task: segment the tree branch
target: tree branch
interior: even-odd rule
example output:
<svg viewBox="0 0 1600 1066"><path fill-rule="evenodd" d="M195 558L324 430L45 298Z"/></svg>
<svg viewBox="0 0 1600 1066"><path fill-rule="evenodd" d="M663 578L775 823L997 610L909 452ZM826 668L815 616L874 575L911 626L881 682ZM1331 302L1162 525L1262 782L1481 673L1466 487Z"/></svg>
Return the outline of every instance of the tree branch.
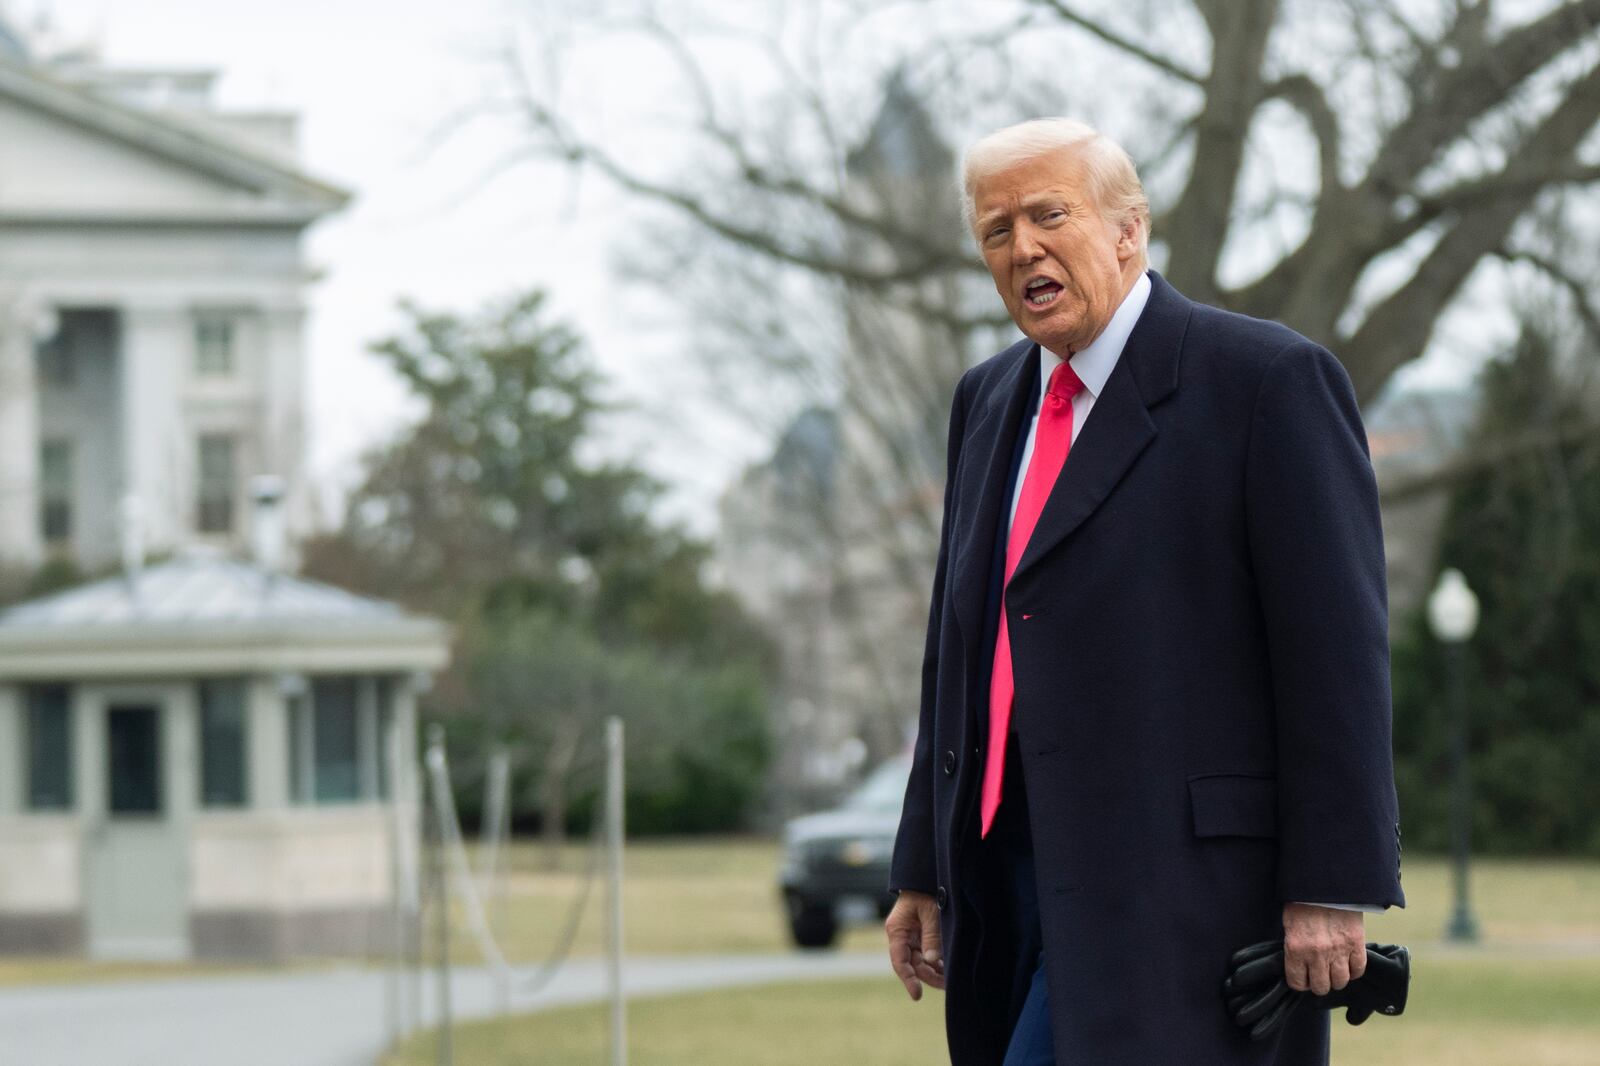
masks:
<svg viewBox="0 0 1600 1066"><path fill-rule="evenodd" d="M1390 242L1398 243L1448 212L1473 210L1504 196L1524 197L1548 187L1571 184L1584 184L1600 181L1600 164L1579 164L1571 159L1541 171L1528 170L1513 172L1511 167L1484 177L1462 182L1417 198L1415 210L1392 225Z"/></svg>
<svg viewBox="0 0 1600 1066"><path fill-rule="evenodd" d="M1503 465L1510 461L1553 448L1562 448L1600 440L1600 423L1586 421L1541 428L1491 445L1483 446L1437 469L1409 477L1395 479L1380 485L1379 493L1381 504L1391 505L1450 488L1469 476Z"/></svg>
<svg viewBox="0 0 1600 1066"><path fill-rule="evenodd" d="M1412 112L1386 135L1363 184L1389 196L1405 193L1422 170L1465 132L1471 122L1504 100L1508 93L1543 68L1553 58L1593 35L1600 22L1600 0L1571 0L1541 17L1510 30L1491 46L1470 47L1479 37L1483 15L1478 6L1465 9L1451 35L1461 38L1454 66L1446 66L1443 57L1436 59L1436 77L1419 89Z"/></svg>
<svg viewBox="0 0 1600 1066"><path fill-rule="evenodd" d="M1593 341L1600 346L1600 309L1590 302L1590 294L1594 287L1593 281L1586 282L1575 277L1560 264L1540 254L1530 251L1502 250L1497 253L1498 257L1507 262L1525 262L1533 266L1567 290L1573 300L1576 313Z"/></svg>
<svg viewBox="0 0 1600 1066"><path fill-rule="evenodd" d="M1367 317L1343 348L1359 361L1349 367L1360 401L1370 400L1395 369L1419 355L1432 332L1434 320L1481 258L1501 248L1516 220L1536 198L1540 185L1525 183L1524 192L1502 194L1472 212L1463 214L1419 265L1413 277L1382 302ZM1600 118L1600 63L1572 85L1563 101L1512 153L1503 174L1512 184L1523 182L1526 175L1547 173L1571 164L1571 155Z"/></svg>
<svg viewBox="0 0 1600 1066"><path fill-rule="evenodd" d="M1339 171L1341 144L1341 133L1338 121L1321 87L1306 74L1301 73L1285 76L1265 86L1262 92L1262 100L1281 99L1297 109L1306 119L1318 143L1321 196L1326 196L1342 187Z"/></svg>
<svg viewBox="0 0 1600 1066"><path fill-rule="evenodd" d="M1061 20L1086 32L1117 49L1155 68L1192 85L1204 87L1207 79L1205 74L1191 70L1174 60L1156 53L1135 41L1107 28L1100 19L1080 14L1062 0L1031 0L1035 5L1048 11Z"/></svg>
<svg viewBox="0 0 1600 1066"><path fill-rule="evenodd" d="M915 253L912 257L896 256L896 265L881 269L866 268L852 258L789 244L774 235L771 225L755 226L726 216L699 198L679 188L643 177L597 145L581 139L525 85L519 104L535 135L536 145L517 157L551 156L578 167L589 166L627 192L675 209L719 236L740 243L780 260L816 273L874 287L919 279L932 274L975 270L970 258L929 245L921 235L907 232L796 179L771 174L747 160L739 178L758 190L799 200L832 214L837 220L895 244L898 249Z"/></svg>
<svg viewBox="0 0 1600 1066"><path fill-rule="evenodd" d="M1199 4L1211 30L1213 53L1211 70L1204 81L1205 101L1198 117L1192 170L1183 192L1170 213L1168 274L1179 289L1202 301L1217 302L1216 269L1230 226L1233 206L1252 117L1260 104L1266 44L1278 16L1279 0L1230 0L1226 3Z"/></svg>

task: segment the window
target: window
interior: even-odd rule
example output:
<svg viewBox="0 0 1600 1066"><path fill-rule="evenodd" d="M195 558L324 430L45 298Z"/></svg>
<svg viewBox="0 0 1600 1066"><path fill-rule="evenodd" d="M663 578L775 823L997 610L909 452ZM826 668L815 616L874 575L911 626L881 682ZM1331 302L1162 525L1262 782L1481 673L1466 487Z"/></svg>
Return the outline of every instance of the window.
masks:
<svg viewBox="0 0 1600 1066"><path fill-rule="evenodd" d="M42 536L48 542L60 542L70 538L72 525L72 441L61 438L52 438L41 441L40 462L40 519Z"/></svg>
<svg viewBox="0 0 1600 1066"><path fill-rule="evenodd" d="M200 801L203 807L243 807L247 802L246 686L243 679L207 679L199 684L200 776L201 790Z"/></svg>
<svg viewBox="0 0 1600 1066"><path fill-rule="evenodd" d="M73 760L73 737L70 690L65 684L29 685L26 698L27 804L31 810L70 810L74 804L72 764Z"/></svg>
<svg viewBox="0 0 1600 1066"><path fill-rule="evenodd" d="M324 805L374 801L387 795L386 771L382 765L385 722L379 703L386 699L381 681L375 677L334 676L311 678L305 693L289 697L289 789L295 803Z"/></svg>
<svg viewBox="0 0 1600 1066"><path fill-rule="evenodd" d="M200 435L198 446L198 503L197 528L200 533L228 533L232 531L235 490L235 454L234 441L231 436L218 434Z"/></svg>
<svg viewBox="0 0 1600 1066"><path fill-rule="evenodd" d="M201 377L227 377L234 373L235 357L235 331L233 321L224 315L208 313L197 316L195 322L195 374Z"/></svg>
<svg viewBox="0 0 1600 1066"><path fill-rule="evenodd" d="M289 793L293 803L306 804L313 802L314 798L311 792L311 769L313 758L313 738L310 719L309 698L304 692L288 696L288 711Z"/></svg>
<svg viewBox="0 0 1600 1066"><path fill-rule="evenodd" d="M317 803L354 801L362 796L359 754L356 678L324 678L315 680L311 686L314 718L314 793Z"/></svg>

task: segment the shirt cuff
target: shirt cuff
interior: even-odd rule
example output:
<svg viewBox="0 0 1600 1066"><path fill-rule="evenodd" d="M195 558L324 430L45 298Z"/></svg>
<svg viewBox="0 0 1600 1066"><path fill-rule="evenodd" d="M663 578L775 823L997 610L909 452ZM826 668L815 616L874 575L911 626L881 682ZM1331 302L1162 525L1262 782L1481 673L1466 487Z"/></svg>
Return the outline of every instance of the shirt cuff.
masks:
<svg viewBox="0 0 1600 1066"><path fill-rule="evenodd" d="M1382 913L1389 908L1385 905L1358 903L1337 903L1297 901L1304 905L1317 906L1333 909L1356 911L1367 913Z"/></svg>

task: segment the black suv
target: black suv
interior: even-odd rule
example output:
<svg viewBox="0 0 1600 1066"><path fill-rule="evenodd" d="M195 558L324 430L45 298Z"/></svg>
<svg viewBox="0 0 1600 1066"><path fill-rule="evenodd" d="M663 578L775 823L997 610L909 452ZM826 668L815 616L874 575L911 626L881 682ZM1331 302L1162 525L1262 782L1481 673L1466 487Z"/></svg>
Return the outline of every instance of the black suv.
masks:
<svg viewBox="0 0 1600 1066"><path fill-rule="evenodd" d="M831 947L843 923L886 918L895 898L887 889L891 855L912 762L908 754L882 763L839 808L793 819L785 826L783 863L779 879L792 937L797 946L808 948Z"/></svg>

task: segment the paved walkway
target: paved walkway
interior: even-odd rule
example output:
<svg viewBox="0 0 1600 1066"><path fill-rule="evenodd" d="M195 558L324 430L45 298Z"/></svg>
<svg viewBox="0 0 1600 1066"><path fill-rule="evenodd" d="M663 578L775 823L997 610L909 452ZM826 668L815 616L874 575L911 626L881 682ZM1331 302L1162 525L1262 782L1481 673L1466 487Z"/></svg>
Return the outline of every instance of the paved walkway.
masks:
<svg viewBox="0 0 1600 1066"><path fill-rule="evenodd" d="M347 970L115 982L0 990L0 1066L373 1066L385 1043L390 1006L386 977L381 971ZM627 961L624 982L630 998L801 979L875 975L894 980L880 953L797 954L634 958ZM568 962L549 986L536 993L513 991L510 1009L522 1013L593 1001L605 997L604 968L597 959ZM495 987L486 970L457 970L451 985L454 1014L459 1020L494 1014ZM423 1024L432 1024L436 997L431 973L422 983ZM517 970L517 979L525 983L533 971Z"/></svg>

